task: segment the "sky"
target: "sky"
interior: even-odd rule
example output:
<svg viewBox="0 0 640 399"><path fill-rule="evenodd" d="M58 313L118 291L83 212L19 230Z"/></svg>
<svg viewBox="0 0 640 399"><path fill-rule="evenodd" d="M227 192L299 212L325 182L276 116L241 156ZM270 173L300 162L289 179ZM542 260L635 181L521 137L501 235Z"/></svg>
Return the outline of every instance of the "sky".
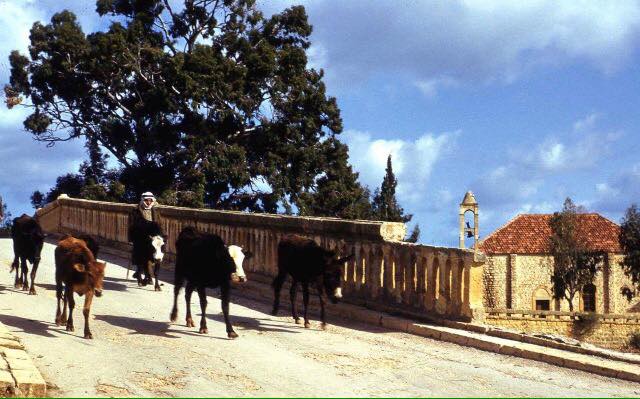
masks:
<svg viewBox="0 0 640 399"><path fill-rule="evenodd" d="M324 69L329 94L336 97L345 123L341 139L350 146L350 161L363 183L373 190L380 185L389 153L399 182L396 196L406 212L414 215L408 229L419 223L422 244L458 246L458 208L466 191L472 190L479 204L479 227L481 239L520 213L551 213L561 209L565 198L570 197L577 203L618 223L640 193L640 94L640 2L636 1L445 1L340 1L303 1L314 29L309 54L311 67ZM36 142L22 128L25 111L0 107L0 192L13 214L32 213L28 198L35 189L46 191L60 174L75 171L85 156L82 142L61 143L51 148ZM54 12L67 8L78 14L85 33L106 27L110 21L94 14L94 1L48 0L0 0L0 84L8 82L8 54L12 49L27 50L29 29L34 21L48 21ZM268 15L300 2L262 0L258 4Z"/></svg>

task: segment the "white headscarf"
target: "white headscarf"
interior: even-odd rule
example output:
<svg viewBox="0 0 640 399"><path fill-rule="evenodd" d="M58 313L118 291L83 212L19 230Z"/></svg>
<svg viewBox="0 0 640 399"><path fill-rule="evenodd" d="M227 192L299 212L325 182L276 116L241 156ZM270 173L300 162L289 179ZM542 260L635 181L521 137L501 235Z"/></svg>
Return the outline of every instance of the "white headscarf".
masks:
<svg viewBox="0 0 640 399"><path fill-rule="evenodd" d="M144 192L141 197L140 206L141 210L149 210L155 206L156 202L156 200L154 196L151 192ZM150 199L148 198L152 199L152 203L148 206L145 202L145 199Z"/></svg>

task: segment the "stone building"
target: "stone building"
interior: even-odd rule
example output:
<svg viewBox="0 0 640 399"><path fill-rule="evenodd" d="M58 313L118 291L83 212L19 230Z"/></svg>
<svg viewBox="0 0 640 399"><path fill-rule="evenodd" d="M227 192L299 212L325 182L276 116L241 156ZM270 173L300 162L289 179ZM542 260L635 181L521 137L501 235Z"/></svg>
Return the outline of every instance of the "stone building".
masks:
<svg viewBox="0 0 640 399"><path fill-rule="evenodd" d="M552 233L550 224L551 214L520 214L485 238L479 244L479 248L486 256L484 275L485 293L484 298L485 308L525 310L554 310L569 311L568 300L553 300L551 278L553 270L553 258L549 253L549 238ZM577 295L574 301L574 311L594 311L600 313L624 313L640 311L640 305L637 300L630 302L621 293L622 288L631 286L630 280L624 275L620 262L622 255L618 237L620 226L596 213L578 214L578 233L582 235L591 249L605 252L606 254L601 270L596 276L594 283Z"/></svg>

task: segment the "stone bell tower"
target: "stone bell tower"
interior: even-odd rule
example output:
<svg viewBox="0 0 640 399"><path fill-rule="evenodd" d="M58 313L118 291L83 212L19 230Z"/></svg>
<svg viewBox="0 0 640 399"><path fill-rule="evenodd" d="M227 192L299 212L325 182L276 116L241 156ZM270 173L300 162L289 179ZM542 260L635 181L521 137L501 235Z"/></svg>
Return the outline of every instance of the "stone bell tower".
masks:
<svg viewBox="0 0 640 399"><path fill-rule="evenodd" d="M473 248L476 252L478 248L479 233L478 224L479 213L478 212L478 204L472 192L468 191L465 195L459 209L460 230L459 243L459 248L465 249L465 234L469 237L474 237L474 241ZM473 226L465 225L465 213L470 210L474 216Z"/></svg>

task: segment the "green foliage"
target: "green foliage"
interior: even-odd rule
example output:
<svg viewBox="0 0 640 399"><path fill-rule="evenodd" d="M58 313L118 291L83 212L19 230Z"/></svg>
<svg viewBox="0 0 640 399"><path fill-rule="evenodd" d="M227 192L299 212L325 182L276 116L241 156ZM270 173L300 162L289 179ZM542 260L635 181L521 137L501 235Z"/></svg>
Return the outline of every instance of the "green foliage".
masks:
<svg viewBox="0 0 640 399"><path fill-rule="evenodd" d="M372 204L373 210L373 215L374 219L386 221L407 223L411 220L413 215L409 214L405 216L403 208L398 203L395 195L397 184L397 180L393 172L391 155L389 155L387 161L386 173L380 188L375 191Z"/></svg>
<svg viewBox="0 0 640 399"><path fill-rule="evenodd" d="M586 245L585 238L578 230L578 214L584 210L575 205L569 197L564 202L563 211L554 213L550 222L552 233L549 244L551 253L554 259L554 269L551 279L553 286L553 299L568 299L570 311L573 311L573 300L577 292L581 292L586 285L592 283L596 274L601 268L601 264L604 258L604 254L600 252L591 250Z"/></svg>
<svg viewBox="0 0 640 399"><path fill-rule="evenodd" d="M621 265L625 274L631 279L633 288L629 288L623 289L622 293L630 300L637 295L640 284L640 213L637 208L636 204L632 204L627 210L621 224L619 239L624 256Z"/></svg>
<svg viewBox="0 0 640 399"><path fill-rule="evenodd" d="M289 213L295 206L305 214L359 218L371 216L368 195L347 163L347 148L336 140L343 127L336 99L327 95L322 72L306 67L311 30L304 7L295 5L270 17L263 16L253 0L197 1L185 0L182 8L167 0L97 0L96 11L112 21L106 30L85 35L72 12L63 11L54 15L49 24L34 23L31 31L28 57L15 52L10 55L11 81L5 92L12 105L21 103L33 109L23 125L38 140L50 143L84 136L90 159L76 176L64 176L62 183L73 186L81 179L85 180L77 195L92 197L120 196L131 201L144 191L167 193L168 201L179 205L274 212L282 207ZM100 151L103 147L120 164L117 178L103 180L104 159ZM124 185L124 194L110 189L115 180Z"/></svg>
<svg viewBox="0 0 640 399"><path fill-rule="evenodd" d="M3 200L0 195L0 234L7 234L10 232L12 223L12 214L8 211L7 204Z"/></svg>
<svg viewBox="0 0 640 399"><path fill-rule="evenodd" d="M32 205L36 210L45 206L46 204L45 195L41 192L38 189L31 194L30 201Z"/></svg>

